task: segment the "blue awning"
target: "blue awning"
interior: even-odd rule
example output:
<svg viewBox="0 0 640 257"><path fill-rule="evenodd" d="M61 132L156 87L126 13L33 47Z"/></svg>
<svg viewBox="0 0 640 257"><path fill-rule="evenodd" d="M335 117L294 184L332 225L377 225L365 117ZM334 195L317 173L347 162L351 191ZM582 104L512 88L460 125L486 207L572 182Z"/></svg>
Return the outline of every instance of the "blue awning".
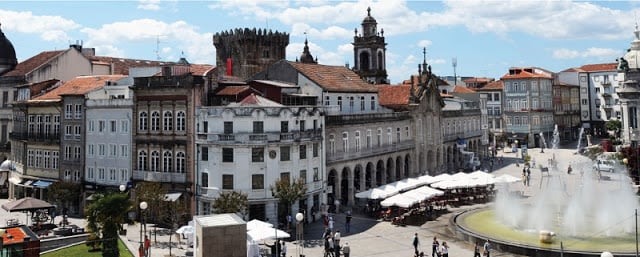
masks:
<svg viewBox="0 0 640 257"><path fill-rule="evenodd" d="M42 188L46 188L52 184L54 182L39 180L32 184L32 185L36 187Z"/></svg>

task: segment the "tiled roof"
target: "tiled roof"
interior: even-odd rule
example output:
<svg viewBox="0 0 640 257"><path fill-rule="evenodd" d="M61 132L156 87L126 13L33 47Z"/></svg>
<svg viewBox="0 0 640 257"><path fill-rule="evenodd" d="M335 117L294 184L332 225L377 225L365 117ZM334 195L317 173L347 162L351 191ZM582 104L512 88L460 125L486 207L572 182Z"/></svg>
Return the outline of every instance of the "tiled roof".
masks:
<svg viewBox="0 0 640 257"><path fill-rule="evenodd" d="M113 64L113 69L112 73L116 74L129 75L129 68L138 67L155 67L170 64L174 62L165 62L145 60L130 59L113 57L103 56L89 56L88 58L94 63L98 62L103 63L109 64L109 65Z"/></svg>
<svg viewBox="0 0 640 257"><path fill-rule="evenodd" d="M377 92L377 87L364 81L353 71L343 66L331 66L316 64L310 64L288 61L289 64L305 76L329 92L370 92L372 93Z"/></svg>
<svg viewBox="0 0 640 257"><path fill-rule="evenodd" d="M237 103L232 103L228 105L231 106L254 106L273 107L279 107L284 106L281 104L273 101L263 97L256 95L252 93L241 101Z"/></svg>
<svg viewBox="0 0 640 257"><path fill-rule="evenodd" d="M453 91L452 89L451 92L456 93L475 93L475 91L473 89L462 86L459 86L457 85L453 87Z"/></svg>
<svg viewBox="0 0 640 257"><path fill-rule="evenodd" d="M210 72L214 70L216 68L212 65L206 64L192 64L191 63L190 68L192 75L197 76L205 76Z"/></svg>
<svg viewBox="0 0 640 257"><path fill-rule="evenodd" d="M463 80L463 82L468 83L487 83L493 81L493 79L492 78L480 77L474 77L476 78L471 78Z"/></svg>
<svg viewBox="0 0 640 257"><path fill-rule="evenodd" d="M411 88L411 85L401 84L403 85L382 85L378 86L378 92L379 104L386 107L394 109L395 108L407 106L409 104L409 100Z"/></svg>
<svg viewBox="0 0 640 257"><path fill-rule="evenodd" d="M216 93L216 95L221 96L231 96L236 95L240 93L250 89L252 87L248 86L227 86L225 87Z"/></svg>
<svg viewBox="0 0 640 257"><path fill-rule="evenodd" d="M62 49L58 51L48 51L42 52L28 59L17 64L15 68L11 71L10 71L2 76L24 76L28 73L34 70L44 64L50 60L54 57L64 52Z"/></svg>
<svg viewBox="0 0 640 257"><path fill-rule="evenodd" d="M56 100L61 99L61 95L82 95L104 86L107 81L116 81L127 77L123 75L96 75L94 76L81 76L77 77L46 93L40 96L35 97L32 101L37 101Z"/></svg>
<svg viewBox="0 0 640 257"><path fill-rule="evenodd" d="M499 81L493 81L481 88L477 88L474 90L479 91L485 91L494 90L492 91L498 90L502 90L504 87L504 82L501 80L497 80Z"/></svg>
<svg viewBox="0 0 640 257"><path fill-rule="evenodd" d="M617 67L617 63L605 63L601 64L587 64L580 67L578 68L586 72L608 71L616 71Z"/></svg>
<svg viewBox="0 0 640 257"><path fill-rule="evenodd" d="M524 70L520 70L515 74L510 74L508 73L504 75L501 79L515 79L534 78L551 78L553 77L544 74L532 73L528 72Z"/></svg>

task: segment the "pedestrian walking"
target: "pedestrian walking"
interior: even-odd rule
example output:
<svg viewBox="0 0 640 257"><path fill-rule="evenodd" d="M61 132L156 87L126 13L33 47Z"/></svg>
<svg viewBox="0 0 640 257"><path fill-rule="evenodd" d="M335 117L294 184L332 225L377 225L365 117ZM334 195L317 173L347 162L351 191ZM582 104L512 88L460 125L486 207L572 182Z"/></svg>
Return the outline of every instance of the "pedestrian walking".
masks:
<svg viewBox="0 0 640 257"><path fill-rule="evenodd" d="M345 242L344 247L343 245L342 250L344 257L350 257L350 247L348 242Z"/></svg>
<svg viewBox="0 0 640 257"><path fill-rule="evenodd" d="M330 231L333 232L334 230L334 221L333 217L329 217L328 226Z"/></svg>
<svg viewBox="0 0 640 257"><path fill-rule="evenodd" d="M491 246L489 240L487 239L483 246L484 254L484 256L489 257L490 257Z"/></svg>
<svg viewBox="0 0 640 257"><path fill-rule="evenodd" d="M285 242L286 241L282 241L281 253L282 257L286 257L287 252L287 248Z"/></svg>
<svg viewBox="0 0 640 257"><path fill-rule="evenodd" d="M432 243L432 257L434 257L438 256L439 244L438 239L437 241L437 237L434 236Z"/></svg>
<svg viewBox="0 0 640 257"><path fill-rule="evenodd" d="M347 214L345 220L345 229L347 233L350 233L350 231L352 216L350 209L348 212L347 210Z"/></svg>
<svg viewBox="0 0 640 257"><path fill-rule="evenodd" d="M478 242L475 243L474 252L474 257L481 257L480 250L481 246L480 248L480 243Z"/></svg>
<svg viewBox="0 0 640 257"><path fill-rule="evenodd" d="M448 257L448 251L449 247L445 241L443 241L440 251L440 256L443 257Z"/></svg>
<svg viewBox="0 0 640 257"><path fill-rule="evenodd" d="M340 245L341 236L340 231L341 230L337 230L335 234L334 232L333 238L334 240L334 244L338 246Z"/></svg>
<svg viewBox="0 0 640 257"><path fill-rule="evenodd" d="M419 253L418 248L419 244L419 240L418 235L419 234L415 233L413 241L414 250L416 257Z"/></svg>

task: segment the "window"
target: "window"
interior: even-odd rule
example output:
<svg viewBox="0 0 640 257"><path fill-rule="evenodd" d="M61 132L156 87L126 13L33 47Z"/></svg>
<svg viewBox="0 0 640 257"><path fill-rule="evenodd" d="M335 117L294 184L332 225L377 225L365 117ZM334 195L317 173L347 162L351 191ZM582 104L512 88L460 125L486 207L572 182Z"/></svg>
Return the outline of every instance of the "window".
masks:
<svg viewBox="0 0 640 257"><path fill-rule="evenodd" d="M151 115L151 130L154 131L159 131L160 129L160 113L156 111L153 111Z"/></svg>
<svg viewBox="0 0 640 257"><path fill-rule="evenodd" d="M290 173L288 172L282 172L280 175L280 180L283 181L290 182Z"/></svg>
<svg viewBox="0 0 640 257"><path fill-rule="evenodd" d="M158 151L154 151L152 152L151 153L150 165L151 171L152 171L156 172L160 170L160 154Z"/></svg>
<svg viewBox="0 0 640 257"><path fill-rule="evenodd" d="M204 172L202 173L201 174L201 183L202 187L206 188L210 186L209 185L208 173Z"/></svg>
<svg viewBox="0 0 640 257"><path fill-rule="evenodd" d="M178 152L176 155L176 172L179 173L185 173L185 153L183 152Z"/></svg>
<svg viewBox="0 0 640 257"><path fill-rule="evenodd" d="M299 159L306 159L307 157L307 150L306 145L300 145L299 148Z"/></svg>
<svg viewBox="0 0 640 257"><path fill-rule="evenodd" d="M42 167L43 151L39 149L40 150L36 150L35 167L39 167L38 168Z"/></svg>
<svg viewBox="0 0 640 257"><path fill-rule="evenodd" d="M319 173L319 169L316 167L314 168L313 169L313 181L316 182L316 181L320 181Z"/></svg>
<svg viewBox="0 0 640 257"><path fill-rule="evenodd" d="M128 169L120 169L120 181L127 181L129 180L129 176Z"/></svg>
<svg viewBox="0 0 640 257"><path fill-rule="evenodd" d="M355 151L358 152L359 152L361 148L360 139L360 133L361 132L357 131L355 133L354 139L355 137Z"/></svg>
<svg viewBox="0 0 640 257"><path fill-rule="evenodd" d="M102 120L99 120L98 123L98 132L102 133L105 132L106 128L106 121Z"/></svg>
<svg viewBox="0 0 640 257"><path fill-rule="evenodd" d="M233 134L233 122L227 121L225 122L224 123L224 134Z"/></svg>
<svg viewBox="0 0 640 257"><path fill-rule="evenodd" d="M349 100L350 112L353 112L354 110L354 97L349 97Z"/></svg>
<svg viewBox="0 0 640 257"><path fill-rule="evenodd" d="M379 148L382 144L382 130L380 127L377 131L377 145Z"/></svg>
<svg viewBox="0 0 640 257"><path fill-rule="evenodd" d="M27 166L30 167L34 167L35 159L35 151L33 150L28 150L27 159Z"/></svg>
<svg viewBox="0 0 640 257"><path fill-rule="evenodd" d="M281 131L279 132L283 133L287 133L289 132L288 121L281 121Z"/></svg>
<svg viewBox="0 0 640 257"><path fill-rule="evenodd" d="M375 110L376 102L375 96L371 96L370 104L371 110Z"/></svg>
<svg viewBox="0 0 640 257"><path fill-rule="evenodd" d="M80 160L82 155L81 150L81 146L75 146L74 149L74 159L76 160Z"/></svg>
<svg viewBox="0 0 640 257"><path fill-rule="evenodd" d="M223 176L222 174L222 189L225 190L233 190L234 188L234 186L233 175L228 174L224 174Z"/></svg>
<svg viewBox="0 0 640 257"><path fill-rule="evenodd" d="M365 110L365 105L366 105L365 101L365 97L363 96L361 96L360 99L360 110L363 111Z"/></svg>
<svg viewBox="0 0 640 257"><path fill-rule="evenodd" d="M48 169L52 168L51 167L51 152L49 151L44 151L44 159L43 168Z"/></svg>
<svg viewBox="0 0 640 257"><path fill-rule="evenodd" d="M73 111L73 105L71 104L67 104L65 107L65 119L72 119Z"/></svg>
<svg viewBox="0 0 640 257"><path fill-rule="evenodd" d="M401 128L397 127L399 128L396 128L396 142L400 142L402 138L401 137Z"/></svg>
<svg viewBox="0 0 640 257"><path fill-rule="evenodd" d="M173 129L173 113L170 111L166 111L164 112L163 123L163 130L166 131L172 131Z"/></svg>
<svg viewBox="0 0 640 257"><path fill-rule="evenodd" d="M120 156L123 157L128 157L128 145L124 144L122 145L120 145Z"/></svg>
<svg viewBox="0 0 640 257"><path fill-rule="evenodd" d="M75 119L81 119L82 117L82 105L78 104L76 104L75 107Z"/></svg>
<svg viewBox="0 0 640 257"><path fill-rule="evenodd" d="M410 138L410 130L408 126L406 127L405 128L405 135L407 139Z"/></svg>
<svg viewBox="0 0 640 257"><path fill-rule="evenodd" d="M303 184L306 184L307 182L307 171L305 170L300 170L300 177L298 177L302 180Z"/></svg>
<svg viewBox="0 0 640 257"><path fill-rule="evenodd" d="M288 146L281 146L280 149L280 161L290 161L290 147Z"/></svg>
<svg viewBox="0 0 640 257"><path fill-rule="evenodd" d="M121 128L120 132L125 134L128 133L129 133L129 121L127 120L122 120L120 121L121 127Z"/></svg>
<svg viewBox="0 0 640 257"><path fill-rule="evenodd" d="M252 188L253 190L257 190L264 189L264 175L262 174L252 174Z"/></svg>
<svg viewBox="0 0 640 257"><path fill-rule="evenodd" d="M94 179L94 168L92 167L87 167L87 179L91 180Z"/></svg>
<svg viewBox="0 0 640 257"><path fill-rule="evenodd" d="M71 136L73 132L72 130L72 126L70 125L66 125L65 128L65 136Z"/></svg>
<svg viewBox="0 0 640 257"><path fill-rule="evenodd" d="M52 154L52 169L58 169L59 157L59 152L57 151L53 151L51 152Z"/></svg>
<svg viewBox="0 0 640 257"><path fill-rule="evenodd" d="M209 150L208 152L208 147L201 147L201 161L208 161L208 156Z"/></svg>
<svg viewBox="0 0 640 257"><path fill-rule="evenodd" d="M100 156L104 156L106 155L106 151L105 147L106 148L105 144L99 144L98 147L99 145L98 155Z"/></svg>
<svg viewBox="0 0 640 257"><path fill-rule="evenodd" d="M163 155L163 166L162 168L163 172L172 172L173 170L173 156L171 151L165 151Z"/></svg>
<svg viewBox="0 0 640 257"><path fill-rule="evenodd" d="M391 128L387 128L387 134L388 144L391 145L393 144L392 134L392 130Z"/></svg>
<svg viewBox="0 0 640 257"><path fill-rule="evenodd" d="M342 135L342 142L343 152L345 152L345 153L349 151L348 134L348 132L343 132Z"/></svg>
<svg viewBox="0 0 640 257"><path fill-rule="evenodd" d="M80 125L76 125L75 127L74 125L74 135L76 139L80 139L82 133L82 129Z"/></svg>
<svg viewBox="0 0 640 257"><path fill-rule="evenodd" d="M342 111L342 98L343 97L339 96L337 98L337 104L339 107L339 111Z"/></svg>
<svg viewBox="0 0 640 257"><path fill-rule="evenodd" d="M54 123L53 121L54 127L54 132L53 130L54 136L59 136L60 130L60 115L54 115Z"/></svg>
<svg viewBox="0 0 640 257"><path fill-rule="evenodd" d="M204 121L202 122L203 126L201 127L203 127L203 131L204 133L208 133L208 121Z"/></svg>
<svg viewBox="0 0 640 257"><path fill-rule="evenodd" d="M498 93L494 93L494 97L493 100L496 101L500 101L500 94Z"/></svg>
<svg viewBox="0 0 640 257"><path fill-rule="evenodd" d="M264 162L264 148L252 148L252 162Z"/></svg>
<svg viewBox="0 0 640 257"><path fill-rule="evenodd" d="M113 168L110 168L109 171L109 180L112 181L116 181L117 177L117 169Z"/></svg>
<svg viewBox="0 0 640 257"><path fill-rule="evenodd" d="M66 160L70 160L72 155L72 147L70 145L66 145L68 146L65 146L65 152L64 159Z"/></svg>
<svg viewBox="0 0 640 257"><path fill-rule="evenodd" d="M371 130L367 130L366 137L366 147L367 149L372 147L372 132Z"/></svg>
<svg viewBox="0 0 640 257"><path fill-rule="evenodd" d="M313 143L313 151L312 149L313 153L312 152L313 156L314 157L318 157L319 155L319 143Z"/></svg>
<svg viewBox="0 0 640 257"><path fill-rule="evenodd" d="M109 144L109 157L116 157L117 155L117 145L115 144Z"/></svg>
<svg viewBox="0 0 640 257"><path fill-rule="evenodd" d="M299 123L299 131L301 132L306 131L306 125L305 120L300 120Z"/></svg>
<svg viewBox="0 0 640 257"><path fill-rule="evenodd" d="M138 152L138 169L144 171L148 170L148 163L147 165L148 157L146 151L143 150Z"/></svg>
<svg viewBox="0 0 640 257"><path fill-rule="evenodd" d="M335 143L335 136L332 134L330 134L329 137L329 152L333 154L334 153L336 152Z"/></svg>
<svg viewBox="0 0 640 257"><path fill-rule="evenodd" d="M139 115L139 129L140 131L144 131L148 129L148 114L145 112L141 112Z"/></svg>
<svg viewBox="0 0 640 257"><path fill-rule="evenodd" d="M264 133L263 126L263 122L261 121L254 121L253 124L253 133L255 134L259 134Z"/></svg>
<svg viewBox="0 0 640 257"><path fill-rule="evenodd" d="M110 132L112 133L116 133L117 131L117 121L115 120L110 120Z"/></svg>
<svg viewBox="0 0 640 257"><path fill-rule="evenodd" d="M234 149L232 148L223 148L222 151L222 161L225 162L233 162L234 160Z"/></svg>
<svg viewBox="0 0 640 257"><path fill-rule="evenodd" d="M101 167L99 168L98 169L98 179L101 180L105 180L105 169Z"/></svg>
<svg viewBox="0 0 640 257"><path fill-rule="evenodd" d="M179 111L176 116L176 130L179 131L185 131L186 129L186 117L185 112L181 111Z"/></svg>
<svg viewBox="0 0 640 257"><path fill-rule="evenodd" d="M95 120L89 120L88 123L87 128L88 126L88 132L92 132L91 133L95 131ZM49 117L48 115L47 117Z"/></svg>
<svg viewBox="0 0 640 257"><path fill-rule="evenodd" d="M325 98L325 106L329 106L330 104L330 98L331 97L327 96Z"/></svg>

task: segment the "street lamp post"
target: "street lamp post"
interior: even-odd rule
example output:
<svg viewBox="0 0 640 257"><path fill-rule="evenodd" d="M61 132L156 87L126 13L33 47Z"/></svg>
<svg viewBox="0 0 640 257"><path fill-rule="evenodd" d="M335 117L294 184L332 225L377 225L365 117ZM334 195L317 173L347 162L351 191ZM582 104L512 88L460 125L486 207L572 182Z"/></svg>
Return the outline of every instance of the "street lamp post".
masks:
<svg viewBox="0 0 640 257"><path fill-rule="evenodd" d="M146 228L144 211L146 210L148 206L147 202L143 201L139 203L139 206L141 215L140 234L140 242L139 249L141 257L146 257L147 255L147 250L145 245L143 244L145 243L143 235L146 234ZM144 234L143 231L143 226L144 228Z"/></svg>
<svg viewBox="0 0 640 257"><path fill-rule="evenodd" d="M299 212L298 212L295 217L297 221L297 226L296 231L298 244L298 254L300 257L304 257L304 236L303 227L304 223L303 222L304 218L304 214Z"/></svg>

